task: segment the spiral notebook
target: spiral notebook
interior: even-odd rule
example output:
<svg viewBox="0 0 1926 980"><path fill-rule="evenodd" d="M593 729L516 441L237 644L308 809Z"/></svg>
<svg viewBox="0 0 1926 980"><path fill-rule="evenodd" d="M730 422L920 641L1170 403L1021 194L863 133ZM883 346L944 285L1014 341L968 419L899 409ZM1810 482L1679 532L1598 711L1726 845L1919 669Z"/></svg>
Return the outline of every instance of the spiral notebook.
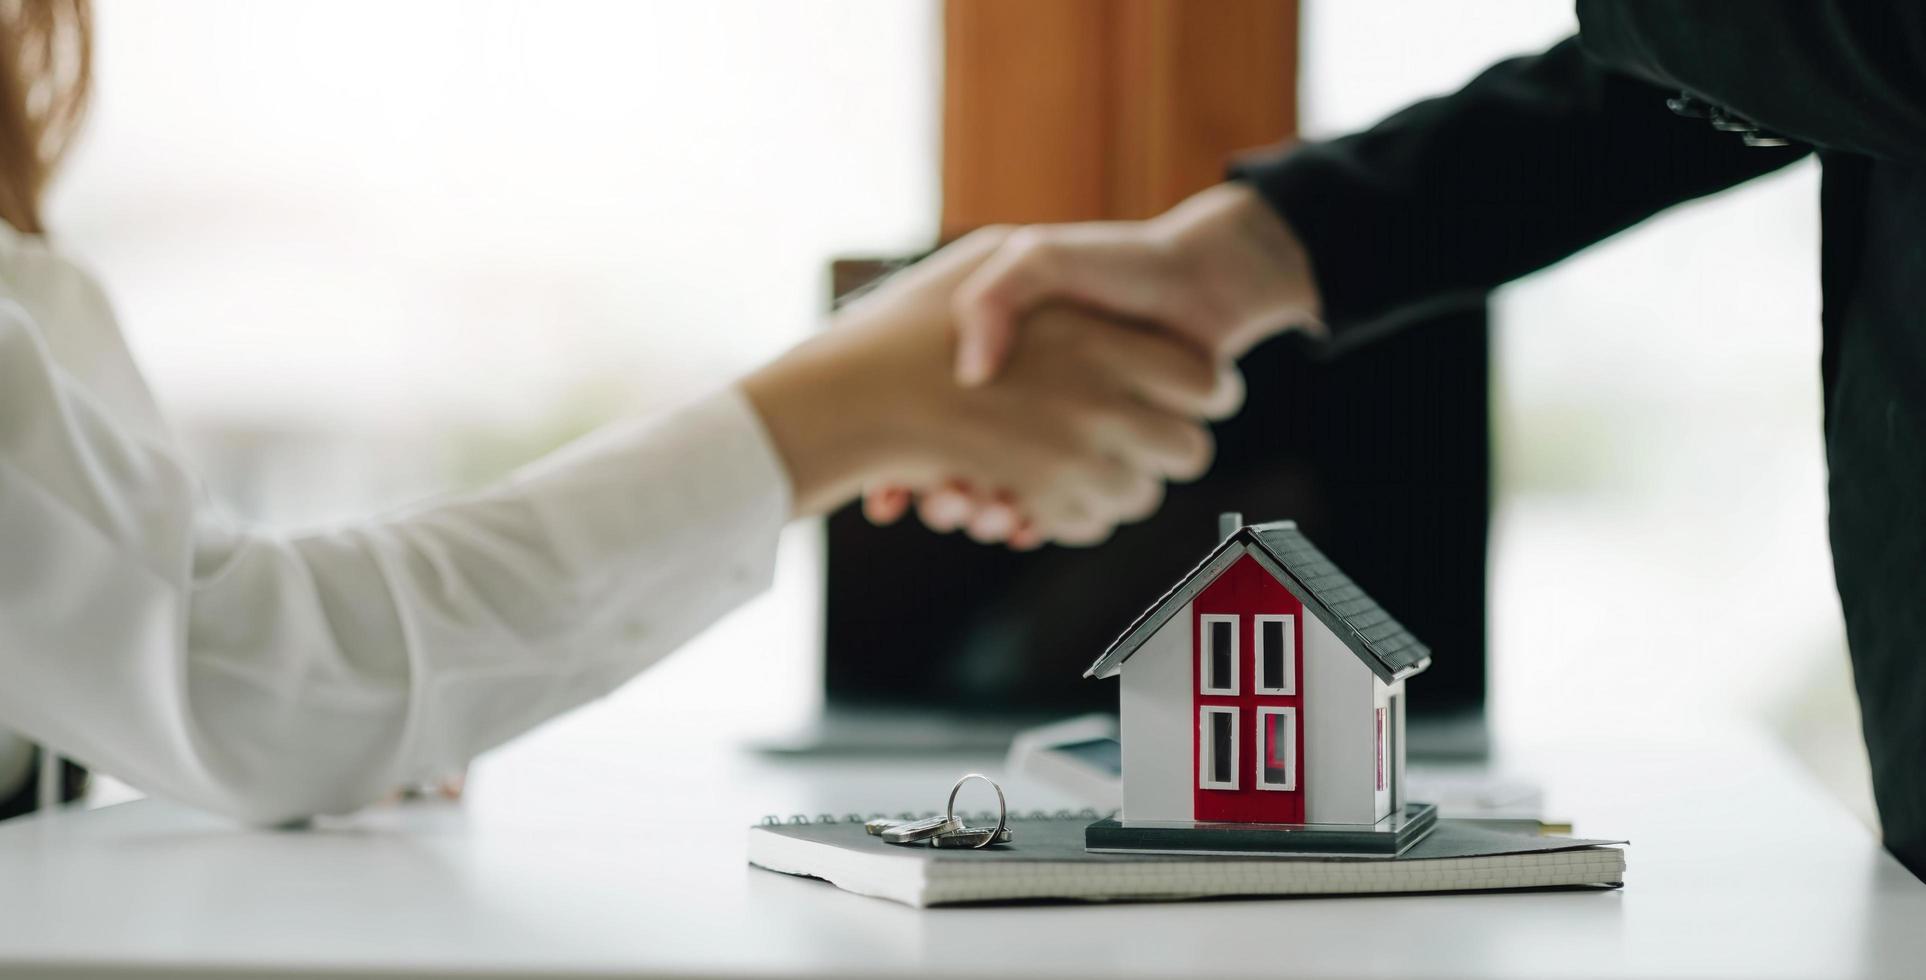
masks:
<svg viewBox="0 0 1926 980"><path fill-rule="evenodd" d="M1625 867L1624 842L1545 836L1519 825L1443 819L1431 833L1397 858L1316 857L1265 858L1095 854L1084 851L1084 828L1099 816L1087 811L1081 814L1031 814L1012 818L1015 842L1004 849L958 850L890 845L866 833L859 817L767 821L749 830L749 863L772 871L827 880L844 890L919 907L974 902L1033 900L1138 901L1240 896L1328 895L1622 886ZM969 816L970 823L994 822L995 814Z"/></svg>

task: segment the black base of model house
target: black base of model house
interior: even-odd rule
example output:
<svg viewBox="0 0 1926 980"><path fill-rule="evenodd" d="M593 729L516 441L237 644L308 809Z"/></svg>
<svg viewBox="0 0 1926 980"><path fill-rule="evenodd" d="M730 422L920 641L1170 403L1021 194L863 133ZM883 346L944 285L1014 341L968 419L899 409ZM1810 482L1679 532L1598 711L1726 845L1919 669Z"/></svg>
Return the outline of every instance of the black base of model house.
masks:
<svg viewBox="0 0 1926 980"><path fill-rule="evenodd" d="M1436 806L1428 803L1407 803L1401 813L1391 814L1374 825L1323 824L1266 824L1158 821L1121 822L1115 819L1103 819L1086 827L1085 848L1090 852L1246 856L1251 855L1397 857L1432 830L1437 820Z"/></svg>

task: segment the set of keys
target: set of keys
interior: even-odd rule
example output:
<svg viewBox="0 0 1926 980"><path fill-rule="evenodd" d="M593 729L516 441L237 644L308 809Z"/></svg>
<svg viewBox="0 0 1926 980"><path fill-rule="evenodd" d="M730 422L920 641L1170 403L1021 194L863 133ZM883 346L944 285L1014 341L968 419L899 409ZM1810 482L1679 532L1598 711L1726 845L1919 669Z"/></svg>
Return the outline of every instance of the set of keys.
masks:
<svg viewBox="0 0 1926 980"><path fill-rule="evenodd" d="M943 815L914 820L870 819L864 825L868 834L881 837L885 843L907 846L920 846L926 842L932 847L978 849L1010 843L1014 836L1008 825L1008 809L1002 789L995 781L979 773L969 773L960 778L951 788ZM995 790L998 802L998 817L994 827L971 827L955 814L955 803L959 791L965 783L973 779L985 781Z"/></svg>

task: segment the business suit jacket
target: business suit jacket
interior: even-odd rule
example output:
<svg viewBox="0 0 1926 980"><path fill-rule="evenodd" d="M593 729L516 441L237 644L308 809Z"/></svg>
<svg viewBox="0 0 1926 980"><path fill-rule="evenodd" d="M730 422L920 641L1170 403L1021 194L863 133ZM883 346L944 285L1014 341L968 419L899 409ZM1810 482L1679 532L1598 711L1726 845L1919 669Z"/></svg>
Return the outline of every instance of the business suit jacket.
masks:
<svg viewBox="0 0 1926 980"><path fill-rule="evenodd" d="M1367 131L1241 168L1308 244L1333 336L1342 344L1399 325L1541 268L1670 206L1736 185L1816 152L1823 164L1823 377L1833 552L1886 844L1916 874L1926 877L1926 5L1774 3L1580 2L1581 35L1537 56L1501 62L1452 95L1416 104ZM1718 116L1719 128L1675 112Z"/></svg>

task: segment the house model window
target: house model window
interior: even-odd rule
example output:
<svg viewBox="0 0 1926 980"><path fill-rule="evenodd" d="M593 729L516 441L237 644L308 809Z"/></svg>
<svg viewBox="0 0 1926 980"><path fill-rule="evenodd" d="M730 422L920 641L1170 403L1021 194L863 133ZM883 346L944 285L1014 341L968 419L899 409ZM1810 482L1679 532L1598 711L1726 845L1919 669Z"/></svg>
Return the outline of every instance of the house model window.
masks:
<svg viewBox="0 0 1926 980"><path fill-rule="evenodd" d="M1387 790L1387 760L1390 731L1387 722L1387 708L1379 707L1375 709L1376 723L1376 781L1375 790L1381 792Z"/></svg>
<svg viewBox="0 0 1926 980"><path fill-rule="evenodd" d="M1256 693L1290 695L1296 694L1295 619L1294 615L1259 615L1254 617L1256 648Z"/></svg>
<svg viewBox="0 0 1926 980"><path fill-rule="evenodd" d="M1296 771L1297 741L1296 708L1292 707L1259 708L1258 716L1260 757L1256 762L1257 785L1259 789L1278 791L1294 791L1297 787Z"/></svg>
<svg viewBox="0 0 1926 980"><path fill-rule="evenodd" d="M1199 691L1206 694L1237 695L1239 691L1237 666L1239 662L1239 618L1234 615L1205 615L1200 617L1203 647L1200 662Z"/></svg>
<svg viewBox="0 0 1926 980"><path fill-rule="evenodd" d="M1238 708L1233 707L1203 707L1199 713L1199 787L1205 789L1237 789L1238 756L1237 739Z"/></svg>

